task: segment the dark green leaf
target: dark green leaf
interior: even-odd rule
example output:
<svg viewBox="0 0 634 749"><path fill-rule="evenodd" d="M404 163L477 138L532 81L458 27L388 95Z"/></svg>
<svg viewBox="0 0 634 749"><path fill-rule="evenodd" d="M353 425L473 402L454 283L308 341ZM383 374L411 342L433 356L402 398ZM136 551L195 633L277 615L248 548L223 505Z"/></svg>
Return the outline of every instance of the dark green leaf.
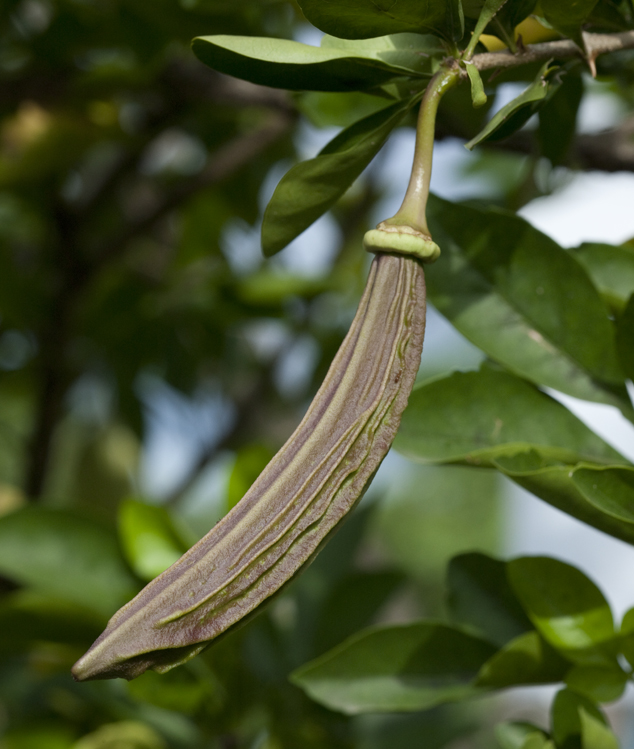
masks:
<svg viewBox="0 0 634 749"><path fill-rule="evenodd" d="M399 123L412 105L411 101L400 101L361 120L342 132L322 150L316 158L297 164L280 181L265 211L262 227L262 245L265 255L270 256L279 251L307 228L336 202L350 186L380 149L390 133Z"/></svg>
<svg viewBox="0 0 634 749"><path fill-rule="evenodd" d="M608 310L589 278L573 257L549 238L517 216L498 209L483 210L449 203L433 197L428 204L428 217L432 235L442 249L441 257L429 270L427 277L431 301L467 338L509 369L531 380L580 398L618 406L631 417L634 413L623 382L623 375L616 352L614 327L608 316Z"/></svg>
<svg viewBox="0 0 634 749"><path fill-rule="evenodd" d="M617 319L616 336L616 342L621 364L627 378L634 381L634 292L630 297L621 316Z"/></svg>
<svg viewBox="0 0 634 749"><path fill-rule="evenodd" d="M365 90L378 87L396 77L416 75L428 75L428 56L414 55L410 50L417 45L427 52L429 45L425 37L410 34L403 38L384 36L367 43L337 47L337 40L315 47L288 40L252 37L228 36L221 35L195 38L193 42L193 51L201 61L218 71L258 84L293 90L338 91Z"/></svg>
<svg viewBox="0 0 634 749"><path fill-rule="evenodd" d="M561 682L571 665L534 630L523 634L508 643L482 666L476 681L477 686L499 689L521 685L544 684Z"/></svg>
<svg viewBox="0 0 634 749"><path fill-rule="evenodd" d="M544 100L548 92L549 84L545 77L549 71L550 62L546 62L542 67L532 84L516 98L501 108L490 120L484 129L465 145L470 150L480 143L489 140L500 140L512 134L522 127L536 110L536 104Z"/></svg>
<svg viewBox="0 0 634 749"><path fill-rule="evenodd" d="M582 732L582 711L591 716L601 724L606 725L605 719L596 705L586 697L568 689L564 689L557 693L551 707L553 737L559 749L572 749L580 746L580 740Z"/></svg>
<svg viewBox="0 0 634 749"><path fill-rule="evenodd" d="M623 31L632 28L631 9L629 10L630 16L629 20L623 12L627 13L627 4L617 0L598 0L587 20L587 25L592 31L596 31L608 33Z"/></svg>
<svg viewBox="0 0 634 749"><path fill-rule="evenodd" d="M506 563L478 552L471 552L454 557L449 563L447 573L447 603L450 616L455 623L467 626L484 639L501 646L531 629L532 624L519 604L508 582L506 574Z"/></svg>
<svg viewBox="0 0 634 749"><path fill-rule="evenodd" d="M104 618L81 606L65 603L50 597L40 595L25 591L19 591L4 597L0 605L0 658L11 656L28 651L35 642L45 642L62 643L86 649L103 630Z"/></svg>
<svg viewBox="0 0 634 749"><path fill-rule="evenodd" d="M492 34L501 39L512 49L514 49L515 43L515 27L532 13L536 4L536 0L508 0L504 6L498 12L492 22L486 29L487 33Z"/></svg>
<svg viewBox="0 0 634 749"><path fill-rule="evenodd" d="M570 659L581 664L615 665L614 628L611 610L602 593L579 569L558 560L546 557L523 557L508 562L507 567L510 583L529 617L544 639Z"/></svg>
<svg viewBox="0 0 634 749"><path fill-rule="evenodd" d="M604 512L626 522L634 523L634 469L614 467L607 468L578 466L572 473L572 481L586 499L595 506Z"/></svg>
<svg viewBox="0 0 634 749"><path fill-rule="evenodd" d="M628 675L616 664L612 666L593 666L579 665L574 667L566 674L565 681L568 686L576 692L584 695L596 702L611 702L622 696L628 681Z"/></svg>
<svg viewBox="0 0 634 749"><path fill-rule="evenodd" d="M177 561L188 548L175 528L174 523L166 509L128 498L120 504L118 520L120 540L126 558L131 567L140 578L147 581L151 580Z"/></svg>
<svg viewBox="0 0 634 749"><path fill-rule="evenodd" d="M402 32L431 33L452 41L461 39L464 31L462 6L459 0L432 0L422 3L417 0L401 0L397 4L391 0L340 0L336 3L326 2L322 0L298 0L299 6L308 20L319 29L334 36L349 39L358 39L382 36L386 33L392 34Z"/></svg>
<svg viewBox="0 0 634 749"><path fill-rule="evenodd" d="M109 616L127 600L137 587L122 558L115 538L101 527L64 511L42 508L26 507L0 519L0 573L42 594L89 608L100 614Z"/></svg>
<svg viewBox="0 0 634 749"><path fill-rule="evenodd" d="M598 0L541 0L541 10L548 23L565 36L572 37L583 49L583 44L581 36L581 26L587 20Z"/></svg>
<svg viewBox="0 0 634 749"><path fill-rule="evenodd" d="M584 90L583 81L578 71L566 73L561 71L563 78L560 84L555 83L550 86L550 90L546 100L539 110L539 124L537 134L541 152L554 165L559 165L566 162L570 148L575 135L577 114Z"/></svg>
<svg viewBox="0 0 634 749"><path fill-rule="evenodd" d="M418 461L427 462L462 462L472 465L491 465L491 460L532 449L550 461L577 462L584 459L604 463L626 461L559 403L524 380L505 372L484 367L478 372L455 373L445 378L425 383L413 390L394 445L398 451Z"/></svg>
<svg viewBox="0 0 634 749"><path fill-rule="evenodd" d="M315 643L315 652L322 653L340 643L363 627L371 623L380 608L406 579L400 572L374 572L354 573L344 577L333 587L321 607L317 623Z"/></svg>
<svg viewBox="0 0 634 749"><path fill-rule="evenodd" d="M582 264L602 296L614 311L622 313L630 296L634 293L634 248L626 245L618 246L595 243L585 243L571 251L576 259Z"/></svg>
<svg viewBox="0 0 634 749"><path fill-rule="evenodd" d="M493 645L453 627L438 623L424 622L417 624L371 628L359 633L328 653L298 669L291 676L292 681L306 691L310 697L332 709L351 714L380 711L405 711L425 709L444 702L460 700L478 693L470 684L482 665L496 651Z"/></svg>

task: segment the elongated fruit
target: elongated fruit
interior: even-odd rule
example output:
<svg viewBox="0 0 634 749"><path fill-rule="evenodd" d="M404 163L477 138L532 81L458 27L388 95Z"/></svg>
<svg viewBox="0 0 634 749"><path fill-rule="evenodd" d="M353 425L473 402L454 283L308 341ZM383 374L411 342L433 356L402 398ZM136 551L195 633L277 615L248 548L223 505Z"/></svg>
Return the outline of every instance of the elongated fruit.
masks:
<svg viewBox="0 0 634 749"><path fill-rule="evenodd" d="M187 660L228 629L252 613L309 562L325 539L363 494L390 447L408 399L420 361L425 323L425 286L422 264L415 258L399 255L381 254L375 257L355 319L318 393L298 428L241 500L205 537L112 617L104 632L72 669L77 680L122 677L132 679L150 668L162 672Z"/></svg>

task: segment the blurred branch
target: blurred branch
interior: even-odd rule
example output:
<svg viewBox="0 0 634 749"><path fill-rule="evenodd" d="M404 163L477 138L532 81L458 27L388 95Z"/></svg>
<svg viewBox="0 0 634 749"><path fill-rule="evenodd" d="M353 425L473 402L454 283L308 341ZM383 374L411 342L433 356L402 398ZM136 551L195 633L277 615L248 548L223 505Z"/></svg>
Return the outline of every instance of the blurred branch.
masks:
<svg viewBox="0 0 634 749"><path fill-rule="evenodd" d="M223 181L237 172L289 131L294 121L294 116L287 112L276 112L271 114L264 125L245 134L235 137L209 158L206 166L197 176L179 185L143 215L128 224L119 235L106 243L97 253L97 267L120 257L129 242L149 229L157 222L196 193Z"/></svg>
<svg viewBox="0 0 634 749"><path fill-rule="evenodd" d="M295 119L289 112L274 112L263 126L234 138L209 158L207 165L200 174L177 187L144 215L123 229L119 236L105 243L92 263L87 264L77 246L77 217L60 206L56 214L59 237L58 244L62 276L45 325L39 336L40 346L39 368L40 389L29 450L25 483L26 495L33 499L41 497L48 467L54 430L62 416L65 396L72 379L66 360L66 353L73 334L77 304L86 288L103 267L118 259L125 251L130 241L149 229L169 212L177 208L197 192L231 177L287 132Z"/></svg>
<svg viewBox="0 0 634 749"><path fill-rule="evenodd" d="M571 146L568 164L573 168L609 172L634 171L634 117L629 117L617 127L597 133L577 135ZM507 151L537 156L534 133L529 130L521 130L501 141L484 143L484 148ZM449 137L453 134L446 131L440 137Z"/></svg>

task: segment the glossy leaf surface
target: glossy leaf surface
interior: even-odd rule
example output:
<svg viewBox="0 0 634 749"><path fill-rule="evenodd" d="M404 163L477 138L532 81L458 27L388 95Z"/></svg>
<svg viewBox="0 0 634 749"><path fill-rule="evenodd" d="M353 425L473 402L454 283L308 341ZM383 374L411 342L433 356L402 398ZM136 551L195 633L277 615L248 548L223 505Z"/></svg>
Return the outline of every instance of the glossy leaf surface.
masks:
<svg viewBox="0 0 634 749"><path fill-rule="evenodd" d="M377 87L399 76L425 74L420 55L407 54L407 50L421 39L420 46L425 46L425 37L409 35L407 41L384 36L373 44L352 45L342 48L329 44L316 47L289 40L219 35L195 38L192 50L203 63L220 72L258 84L293 90L332 91L364 90ZM410 64L406 67L400 65L404 61ZM399 62L388 62L391 57Z"/></svg>
<svg viewBox="0 0 634 749"><path fill-rule="evenodd" d="M583 424L562 405L527 382L511 374L484 367L478 372L454 373L448 377L421 384L412 392L395 444L396 449L409 457L422 462L462 462L473 465L490 465L492 459L532 450L550 461L576 462L584 459L599 462L626 462L615 451Z"/></svg>
<svg viewBox="0 0 634 749"><path fill-rule="evenodd" d="M611 610L602 593L581 571L563 562L548 557L525 557L511 560L507 565L510 583L536 628L549 643L575 662L589 664L599 664L614 661L614 648L610 642L614 637L614 628Z"/></svg>
<svg viewBox="0 0 634 749"><path fill-rule="evenodd" d="M462 205L454 205L434 197L427 206L430 228L435 240L443 249L440 259L428 271L428 288L432 302L468 339L506 367L528 379L580 398L616 405L631 416L633 411L623 384L623 374L616 352L614 327L608 316L608 310L591 281L577 262L551 239L517 216L497 209L482 210Z"/></svg>
<svg viewBox="0 0 634 749"><path fill-rule="evenodd" d="M432 0L422 3L417 0L405 0L395 3L390 0L341 0L335 4L321 0L299 0L298 4L309 22L326 33L349 39L357 39L381 36L386 33L411 32L435 34L449 40L458 40L462 37L464 28L462 7L459 0Z"/></svg>
<svg viewBox="0 0 634 749"><path fill-rule="evenodd" d="M281 250L331 207L345 192L377 153L393 129L397 126L411 106L410 101L400 101L361 120L343 131L321 151L317 157L297 164L279 182L265 212L262 227L262 245L265 255L270 256Z"/></svg>

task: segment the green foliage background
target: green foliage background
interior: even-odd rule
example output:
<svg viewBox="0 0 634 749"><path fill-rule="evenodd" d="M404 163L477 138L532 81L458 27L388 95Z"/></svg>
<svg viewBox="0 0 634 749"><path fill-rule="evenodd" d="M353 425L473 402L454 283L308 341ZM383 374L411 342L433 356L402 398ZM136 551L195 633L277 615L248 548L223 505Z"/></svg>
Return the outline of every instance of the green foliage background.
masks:
<svg viewBox="0 0 634 749"><path fill-rule="evenodd" d="M591 400L618 406L631 417L624 381L632 376L634 253L630 245L609 249L610 264L594 245L567 252L501 209L514 210L556 185L553 168L609 168L619 133L591 138L575 134L576 113L586 85L580 62L554 83L558 97L541 96L538 129L487 142L474 160L474 172L496 185L495 205L430 204L433 234L444 256L428 275L432 303L491 360L479 371L424 382L413 396L396 447L421 462L356 512L307 572L255 619L197 659L161 677L151 671L132 682L73 684L70 666L100 632L114 611L170 564L238 500L300 418L344 335L363 285L368 259L360 248L381 195L377 169L354 181L396 125L412 126L411 101L385 113L404 70L423 86L430 72L406 43L396 51L359 53L353 61L334 44L309 77L317 91L303 94L305 68L256 67L217 48L200 53L222 59L226 72L264 70L254 84L221 75L200 64L189 49L192 38L206 34L293 38L306 22L297 5L276 0L5 0L0 10L0 745L4 749L447 747L463 736L470 746L492 746L490 719L484 707L441 705L408 715L347 716L318 704L287 679L294 671L370 624L443 616L444 564L459 550L495 551L498 544L498 474L492 468L590 523L631 542L632 477L627 462L536 387L545 385ZM309 166L296 166L270 209L264 245L272 255L333 204L338 233L329 270L309 276L287 259L262 259L254 250L254 228L263 220L263 197L279 174L296 162L303 124L348 126L363 119ZM186 434L193 461L170 486L143 481L143 453L159 413L168 413ZM541 66L511 70L486 83L488 105L474 111L466 85L443 101L437 136L477 139L501 83L530 84ZM634 58L630 51L598 59L599 74L630 108L634 97ZM524 614L495 644L566 649ZM437 3L430 30L457 41L457 2ZM497 136L507 135L534 112L535 98L494 121ZM615 31L613 10L628 18L620 3L599 2L592 30ZM363 16L364 34L412 31L407 14L385 30L384 19ZM333 21L323 3L299 2L307 18L328 32ZM493 638L483 623L467 619L457 600L454 563L453 618ZM309 180L335 172L316 210ZM555 345L541 358L526 344L531 330ZM296 354L308 375L290 382L284 371ZM560 693L560 715L579 714L570 690ZM447 374L443 363L422 366L421 378ZM534 681L559 681L567 671L539 672ZM542 2L541 15L559 29L556 13ZM485 674L490 687L505 685L497 671ZM257 85L281 74L278 84L292 92ZM622 149L615 169L634 169ZM360 93L347 93L347 79L358 76ZM504 430L489 429L505 406ZM505 36L521 18L502 17ZM577 671L567 685L584 693ZM513 320L502 342L499 320ZM557 32L534 26L537 40ZM480 644L479 669L492 647ZM439 41L428 38L430 54L438 54Z"/></svg>

